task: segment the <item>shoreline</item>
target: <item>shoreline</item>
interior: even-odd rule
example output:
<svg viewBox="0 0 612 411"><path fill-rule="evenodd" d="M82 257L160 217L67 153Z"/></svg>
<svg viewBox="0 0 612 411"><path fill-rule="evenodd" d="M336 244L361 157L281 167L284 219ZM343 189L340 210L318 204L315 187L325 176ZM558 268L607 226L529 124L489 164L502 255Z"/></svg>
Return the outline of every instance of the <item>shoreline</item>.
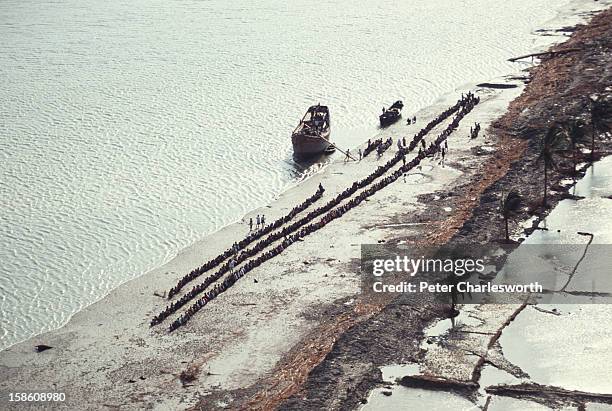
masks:
<svg viewBox="0 0 612 411"><path fill-rule="evenodd" d="M209 239L232 226L244 224L248 216L254 216L259 212L264 212L273 204L280 202L285 193L298 189L307 180L325 172L332 163L341 157L336 153L326 158L325 163L319 165L317 170L303 174L300 178L289 184L285 190L275 195L272 200L268 203L257 206L243 215L236 218L212 232L205 235L191 244L182 248L175 253L166 253L165 262L156 267L149 269L134 277L119 284L97 300L84 306L78 311L68 316L65 322L57 328L39 333L13 343L1 349L0 352L13 346L61 328L70 322L75 315L93 305L105 299L117 289L124 286L162 268L183 255L188 253L194 248L203 248ZM501 83L513 75L507 73L502 76L489 79L482 79L464 84L436 98L431 105L423 108L415 113L419 117L424 114L431 113L431 108L451 103L458 94L476 88L479 82L490 82L494 84ZM586 12L589 2L585 0L571 0L556 11L555 16L543 24L544 28L560 19L565 21L569 19L580 20L579 14ZM533 50L539 50L543 44L548 44L552 40L543 38L540 34L544 29L534 27L532 35L534 39ZM380 137L385 138L391 135L395 137L404 131L398 133L385 129L379 129L370 137L374 139ZM553 34L546 34L557 39L561 39L566 29L559 29ZM352 150L364 145L365 139L349 147ZM526 67L532 64L520 63L522 68ZM365 134L361 133L364 138Z"/></svg>
<svg viewBox="0 0 612 411"><path fill-rule="evenodd" d="M357 289L348 278L355 265L356 253L351 247L322 252L322 256L315 258L313 252L328 244L337 244L352 238L357 242L376 241L396 236L398 229L380 226L380 220L394 224L404 223L406 208L422 212L424 204L416 199L440 191L434 187L452 184L463 174L456 158L444 168L433 167L416 180L422 187L407 186L398 181L404 188L383 194L382 204L368 204L369 217L362 209L346 225L359 236L328 232L314 240L315 247L304 247L291 258L284 257L265 271L276 270L279 274L260 271L254 275L264 287L243 285L241 292L234 291L208 313L200 313L199 317L215 317L236 310L224 319L237 327L230 332L215 324L214 318L196 320L199 324L185 331L185 335L166 335L158 330L150 331L146 320L167 302L152 293L167 291L177 278L228 247L246 232L244 222L256 214L264 212L269 221L276 219L315 191L317 185L322 182L330 196L366 172L371 172L376 163L371 157L359 164L342 164L341 160L328 164L324 170L309 177L281 194L269 205L254 209L236 223L226 226L181 251L169 263L125 283L105 297L76 314L62 328L30 338L3 351L0 356L7 357L8 352L15 354L14 358L1 358L0 374L7 378L11 378L10 366L23 367L35 359L52 364L79 353L83 357L73 359L68 366L72 371L83 370L81 358L97 363L89 351L98 344L97 327L90 323L132 314L130 323L113 325L103 330L117 334L103 339L103 346L123 345L119 352L103 353L112 356L110 372L122 384L109 406L115 405L122 396L161 407L194 405L199 398L194 387L181 388L177 374L188 367L209 368L203 388L214 392L219 385L223 391L248 389L248 382L261 379L304 338L308 338L320 323L315 317L319 314L328 317L341 314L351 306L350 299ZM483 103L490 111L485 110L479 105L451 139L451 157L456 150L472 164L485 162L484 156L469 155L473 146L482 146L482 136L476 141L456 141L463 138L471 120L487 124L497 118L511 98L524 90L520 82L514 90L483 90ZM400 123L380 133L385 136L400 132L409 136L458 95L441 96L438 103L417 113L417 126L408 128ZM303 292L296 291L288 273L301 258L308 262L304 267L305 273L295 273L297 283L308 284ZM184 352L159 360L149 370L152 352L165 352L177 346L186 348ZM171 382L176 390L184 389L179 398L168 398L155 390ZM94 386L116 385L111 376L95 377L88 388L95 396ZM47 343L55 347L43 354L29 352L34 342ZM194 346L194 341L217 332L223 336L203 346ZM257 330L263 321L268 322L272 330L284 338L274 338ZM262 348L264 360L249 359L244 355ZM138 291L146 302L125 304ZM253 308L250 302L260 298L271 306ZM331 281L337 288L320 292L319 287L329 285ZM231 345L232 338L246 336L242 343ZM413 320L424 325L426 316L417 315ZM79 332L88 336L84 342L75 341ZM28 381L28 372L19 375L21 382ZM344 277L327 277L328 273L343 273ZM216 343L229 345L215 352ZM228 376L218 378L217 370L223 370ZM380 164L395 150L393 146L385 155ZM69 346L73 352L57 353ZM244 320L250 316L259 317L251 322ZM135 342L142 350L128 347ZM354 170L348 174L345 169L354 165ZM354 325L346 321L346 331ZM68 374L63 374L64 381L70 381ZM387 206L396 202L403 202L395 207ZM214 251L206 246L215 243ZM271 285L278 280L283 286ZM250 374L239 376L250 368ZM407 230L413 235L420 230ZM122 363L129 358L128 368ZM298 303L292 304L291 298L297 299Z"/></svg>
<svg viewBox="0 0 612 411"><path fill-rule="evenodd" d="M425 341L427 334L422 333L419 321L433 322L449 317L432 306L421 306L421 312L417 318L405 309L389 306L376 319L378 326L375 334L366 325L360 326L343 336L321 363L315 368L299 391L288 399L282 400L280 409L328 407L351 409L368 402L370 390L377 387L376 395L384 397L391 395L389 382L381 374L381 368L390 364L422 364L426 359L418 349L418 341ZM447 228L446 237L440 238L441 229L432 230L436 235L429 237L429 242L444 243L448 241L486 243L503 237L498 209L499 193L512 187L517 187L529 202L539 202L541 185L532 183L533 175L525 170L533 170L535 145L526 145L503 173L478 191L472 189L472 183L431 194L427 199L432 202L436 197L450 199L452 204L471 203L477 206L465 207L470 213L442 225ZM468 389L469 397L474 404L473 390L477 385L483 363L476 363L474 372L469 364L473 360L461 360L465 355L460 352L466 349L478 352L482 349L482 341L467 338L458 350L434 353L427 367L421 371L440 375L440 383L432 383L436 390L448 391L451 384ZM573 57L560 57L547 60L532 70L533 86L512 103L510 110L497 123L519 117L524 112L520 105L530 97L545 107L547 99L564 102L576 97L572 94L560 96L564 86L542 95L543 89L538 87L538 83L547 83L547 73L558 76L555 66L569 67L567 74L580 71L580 58L570 64L565 60ZM571 185L562 186L557 184L567 177L567 167L561 167L565 171L551 176L551 183L556 190L551 196L549 208L543 210L532 207L518 216L512 226L513 237L519 240L533 231L535 226L563 199L572 197L565 194ZM503 328L511 323L520 311L514 312L512 306L507 314L501 305L499 312L500 319L479 316L485 327L491 327L498 337ZM531 139L522 134L528 129L513 122L513 126L494 127L502 140L519 142L522 137L526 143ZM371 349L358 353L352 346L352 340L393 346L381 354ZM598 37L597 28L604 18L600 16L593 24L581 27L581 40ZM603 92L605 81L596 76L596 70L591 79L584 77L583 81L593 88ZM604 156L612 153L606 146L611 140L602 136L598 146L598 154ZM348 392L342 399L332 402L318 392L343 392ZM342 368L350 383L330 380L330 376L339 373ZM363 361L363 357L368 358L369 366L364 369L345 372ZM466 374L462 380L453 380L454 376L449 367L449 357L459 375ZM538 110L533 116L521 119L528 124L538 118L547 118ZM416 327L418 331L408 332L398 329L397 322L402 317L402 327ZM414 347L407 348L394 342L416 340ZM537 215L532 227L521 227L519 221L527 221ZM566 404L573 399L558 397L554 400ZM505 315L509 317L498 329L493 325L498 321L504 321ZM511 137L507 136L509 130L522 130ZM579 107L574 107L573 114L582 114ZM493 162L489 173L500 167ZM482 173L475 181L479 181L487 173ZM483 362L487 355L486 351L480 357ZM588 55L589 49L584 47L582 52ZM377 401L377 406L381 407L385 402ZM606 10L607 15L612 14L612 10ZM584 168L577 177L584 175ZM433 402L428 406L433 407L437 403ZM488 310L497 308L489 305ZM590 67L597 63L590 61Z"/></svg>
<svg viewBox="0 0 612 411"><path fill-rule="evenodd" d="M41 362L61 363L75 374L90 368L99 369L110 363L117 380L112 381L100 376L93 378L86 388L76 381L78 392L87 392L95 396L94 386L123 385L113 393L114 398L127 398L135 393L129 383L143 377L147 387L153 374L160 372L164 381L181 386L178 375L192 364L203 367L201 352L207 349L190 345L207 329L223 337L218 343L210 342L208 346L215 346L233 336L233 332L215 326L215 318L228 309L242 311L226 320L236 324L236 332L243 333L241 324L246 316L256 315L255 322L247 326L254 341L246 341L217 353L205 354L207 368L214 374L227 367L227 361L238 358L237 368L224 378L210 375L205 385L211 389L219 384L226 389L236 389L263 376L287 352L319 323L316 312L320 308L337 311L332 302L342 298L347 304L358 289L348 273L358 256L358 248L350 246L349 238L360 243L376 242L395 231L393 218L386 207L359 211L362 216L338 223L360 234L360 239L349 237L341 241L328 229L324 239L316 240L317 244L349 243L349 250L328 249L327 255L312 260L313 251L291 251L272 266L286 274L302 255L308 263L307 272L292 276L300 283L305 285L296 304L288 307L287 296L297 297L293 279L287 278L281 288L273 285L274 275L265 281L261 272L254 275L264 287L242 284L233 288L244 288L239 295L229 293L211 305L210 310L195 317L197 326L186 326L184 331L168 335L164 328L149 329L148 320L168 302L154 295L168 290L179 277L229 246L249 229L245 225L237 224L223 228L207 239L215 245L215 250L202 250L199 243L184 250L168 264L121 287L102 300L77 313L66 326L15 345L0 354L0 374L23 384L30 380L52 380L49 369L34 378L31 374ZM329 195L345 187L359 175L369 172L395 152L394 146L377 162L373 153L358 165L335 162L297 187L284 193L270 206L254 210L253 214L265 212L268 221L272 221L313 193L321 181ZM256 331L260 321L271 315L274 321L269 324L282 342L267 354L260 350L268 344L270 335ZM461 172L451 167L439 168L426 164L427 172L440 184L455 179ZM142 375L135 374L155 353L177 346L183 347L170 358L142 369ZM429 186L416 187L399 181L394 184L416 201L416 195L428 192ZM416 129L445 106L441 105L420 112ZM265 308L254 311L251 302L261 298L271 302L276 300L282 304L274 303L271 311ZM132 357L132 371L126 375L119 371L126 356ZM256 364L247 359L241 352L258 351L261 357ZM36 354L32 347L37 344L46 344L55 348ZM100 358L94 358L98 346L114 347ZM346 273L332 280L326 274L339 268ZM163 392L152 392L149 401L159 402L164 396ZM190 388L182 396L191 398L193 405L198 398ZM183 399L174 398L163 404L174 407ZM467 117L457 133L467 134ZM125 303L138 294L141 304ZM124 317L119 325L104 319ZM389 222L390 228L377 227L381 220ZM354 166L361 169L347 174L345 168ZM99 338L97 328L102 326L106 335ZM19 377L13 374L11 367L20 367ZM380 194L396 197L392 190ZM308 275L316 272L317 284ZM488 104L486 98L475 111ZM252 372L244 376L245 364ZM85 367L89 361L99 365ZM282 332L291 327L291 335ZM373 211L377 214L368 216L362 215ZM401 203L395 213L401 214ZM132 348L134 341L141 349ZM168 360L177 362L169 367ZM27 367L28 373L21 374Z"/></svg>

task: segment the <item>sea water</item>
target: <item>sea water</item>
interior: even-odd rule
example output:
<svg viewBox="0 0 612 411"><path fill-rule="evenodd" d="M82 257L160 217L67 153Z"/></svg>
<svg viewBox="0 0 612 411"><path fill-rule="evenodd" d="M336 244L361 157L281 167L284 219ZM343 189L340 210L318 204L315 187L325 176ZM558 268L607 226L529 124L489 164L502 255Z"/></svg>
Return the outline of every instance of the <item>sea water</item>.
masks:
<svg viewBox="0 0 612 411"><path fill-rule="evenodd" d="M269 201L309 172L293 160L289 135L308 106L319 102L331 106L332 138L343 147L354 146L376 133L377 117L382 107L403 98L406 113L413 113L466 84L495 78L518 68L505 59L531 50L537 39L533 31L550 19L568 0L462 1L403 0L379 2L361 0L320 2L273 0L135 0L131 1L55 0L3 0L0 5L0 259L0 349L36 334L61 326L76 312L106 295L115 287L168 261L181 249Z"/></svg>

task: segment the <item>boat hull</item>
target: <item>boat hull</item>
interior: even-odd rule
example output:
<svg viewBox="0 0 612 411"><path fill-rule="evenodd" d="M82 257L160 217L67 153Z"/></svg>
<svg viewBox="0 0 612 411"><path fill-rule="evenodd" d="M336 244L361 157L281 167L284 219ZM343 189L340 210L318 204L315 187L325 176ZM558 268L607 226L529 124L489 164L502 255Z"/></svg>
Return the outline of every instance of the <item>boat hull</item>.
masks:
<svg viewBox="0 0 612 411"><path fill-rule="evenodd" d="M398 121L401 117L401 112L404 106L403 102L400 100L398 100L390 106L388 110L384 111L379 117L381 127L386 127Z"/></svg>
<svg viewBox="0 0 612 411"><path fill-rule="evenodd" d="M401 113L396 116L385 116L387 117L380 116L379 118L381 127L386 127L391 125L398 121L401 117Z"/></svg>
<svg viewBox="0 0 612 411"><path fill-rule="evenodd" d="M293 150L296 155L304 156L320 154L326 151L330 145L328 140L329 134L327 136L315 137L305 135L297 134L293 134L292 137Z"/></svg>

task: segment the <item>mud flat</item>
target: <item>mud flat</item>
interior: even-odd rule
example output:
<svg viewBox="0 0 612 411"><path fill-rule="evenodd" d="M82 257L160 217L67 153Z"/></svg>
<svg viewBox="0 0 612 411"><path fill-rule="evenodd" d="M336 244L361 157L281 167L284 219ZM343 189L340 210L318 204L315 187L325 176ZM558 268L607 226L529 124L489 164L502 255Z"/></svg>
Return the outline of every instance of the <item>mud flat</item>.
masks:
<svg viewBox="0 0 612 411"><path fill-rule="evenodd" d="M270 205L245 215L242 221L225 228L189 248L166 265L115 290L111 295L74 316L66 326L16 345L0 353L0 392L65 391L65 409L119 408L130 409L298 408L302 409L353 408L366 399L369 391L381 382L380 365L421 361L423 330L433 319L445 316L446 307L437 306L431 301L367 301L359 298L360 244L391 243L445 243L452 239L473 236L482 242L498 237L498 219L478 221L485 197L498 192L497 182L519 173L522 158L530 158L528 133L523 135L524 126L546 114L543 95L556 94L576 63L569 54L552 58L533 72L527 91L522 80L488 79L518 85L509 89L483 89L470 84L440 99L436 104L418 113L416 126L398 123L372 138L409 137L469 90L475 90L482 102L462 120L450 137L446 165L437 160L423 162L420 168L391 184L354 209L248 274L174 333L167 334L167 326L177 315L150 329L149 320L168 304L162 296L181 276L230 247L248 232L247 221L257 214L265 214L268 221L273 221L312 194L320 183L326 188L321 204L370 173L396 153L395 143L379 160L373 153L360 162L346 162L336 156L328 167L282 195ZM598 92L609 66L585 59L584 64L592 64L593 74L583 78ZM475 121L481 123L484 132L476 139L467 138ZM424 138L428 143L447 126L446 120ZM527 179L521 182L537 195L534 181ZM590 40L579 28L571 39ZM45 344L53 348L37 354L34 345ZM552 86L545 74L552 69L556 74ZM492 219L493 205L481 215ZM509 115L497 121L511 102ZM524 115L525 104L529 104L533 114ZM524 75L519 68L508 77ZM594 26L603 24L598 16ZM3 408L13 405L0 402Z"/></svg>

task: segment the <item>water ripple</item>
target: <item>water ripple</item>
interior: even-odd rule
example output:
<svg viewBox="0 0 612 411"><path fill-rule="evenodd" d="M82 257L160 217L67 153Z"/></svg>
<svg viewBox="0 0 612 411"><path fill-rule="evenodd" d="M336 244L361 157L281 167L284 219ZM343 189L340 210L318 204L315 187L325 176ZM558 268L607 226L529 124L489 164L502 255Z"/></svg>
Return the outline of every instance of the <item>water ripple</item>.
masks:
<svg viewBox="0 0 612 411"><path fill-rule="evenodd" d="M520 0L497 3L493 14L488 0L445 2L443 13L436 2L419 0L407 3L398 0L378 4L364 0L320 3L292 2L290 7L272 0L246 1L169 2L137 0L130 2L5 0L0 5L0 77L4 79L0 94L0 259L0 349L37 333L61 326L71 315L124 282L162 264L182 248L235 219L248 210L269 201L301 175L290 160L290 133L307 106L320 101L331 106L334 131L361 129L374 134L379 108L401 97L411 112L424 107L460 85L495 77L509 70L508 56L526 50L533 44L529 36L535 25L553 16L548 0Z"/></svg>

